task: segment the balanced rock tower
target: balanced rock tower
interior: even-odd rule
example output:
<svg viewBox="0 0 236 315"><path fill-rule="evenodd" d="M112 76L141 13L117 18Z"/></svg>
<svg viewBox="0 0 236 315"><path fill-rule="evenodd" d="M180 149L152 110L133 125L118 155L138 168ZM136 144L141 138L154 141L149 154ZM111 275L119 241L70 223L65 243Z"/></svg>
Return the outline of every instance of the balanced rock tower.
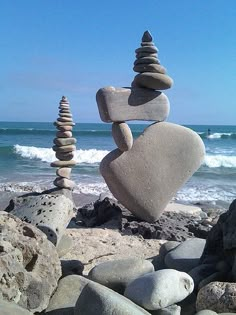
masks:
<svg viewBox="0 0 236 315"><path fill-rule="evenodd" d="M167 96L161 91L170 88L173 83L172 79L166 75L166 70L160 63L157 57L158 50L153 43L151 34L147 30L143 35L140 49L136 49L136 59L134 63L134 71L138 72L133 81L131 88L123 88L107 87L99 89L96 96L100 116L103 122L112 122L112 135L118 148L109 153L100 163L100 171L112 194L128 209L139 218L151 222L156 221L179 189L192 175L200 166L204 158L205 150L204 144L198 134L187 128L175 124L164 122L169 113L169 102ZM126 122L130 120L140 120L155 121L152 125L148 126L138 138L134 140L130 129Z"/></svg>
<svg viewBox="0 0 236 315"><path fill-rule="evenodd" d="M54 181L54 186L61 188L66 188L72 190L75 185L75 183L70 179L71 169L77 163L73 159L76 148L75 143L76 145L76 139L72 137L72 129L75 124L73 121L72 115L70 111L70 107L67 99L64 95L60 101L59 110L59 116L57 120L54 124L58 130L56 134L56 138L53 140L54 144L53 149L56 153L56 157L58 160L51 163L51 167L57 167L56 175L58 176Z"/></svg>

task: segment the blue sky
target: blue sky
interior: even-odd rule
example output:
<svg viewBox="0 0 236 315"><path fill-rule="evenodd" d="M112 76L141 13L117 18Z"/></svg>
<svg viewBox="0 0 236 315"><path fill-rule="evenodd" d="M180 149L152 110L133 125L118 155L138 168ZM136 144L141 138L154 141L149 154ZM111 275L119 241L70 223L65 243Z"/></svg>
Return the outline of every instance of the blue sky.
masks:
<svg viewBox="0 0 236 315"><path fill-rule="evenodd" d="M57 116L57 105L62 95L66 95L70 102L75 122L100 122L95 99L96 91L101 87L110 85L117 86L129 86L135 74L132 69L135 58L135 49L139 47L143 32L147 29L151 31L156 45L159 49L159 59L175 82L173 87L165 92L170 99L171 111L168 121L183 124L236 124L236 0L149 0L121 1L32 0L0 0L0 7L0 51L1 65L0 69L1 121L53 121Z"/></svg>

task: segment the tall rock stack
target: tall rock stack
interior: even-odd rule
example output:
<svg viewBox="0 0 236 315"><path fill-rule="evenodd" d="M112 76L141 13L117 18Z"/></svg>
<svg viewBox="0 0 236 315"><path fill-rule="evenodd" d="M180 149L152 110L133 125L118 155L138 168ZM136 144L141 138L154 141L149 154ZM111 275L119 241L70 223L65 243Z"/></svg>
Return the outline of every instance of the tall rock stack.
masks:
<svg viewBox="0 0 236 315"><path fill-rule="evenodd" d="M58 167L56 173L58 177L55 179L54 184L57 187L62 188L66 188L72 190L75 185L75 183L70 179L71 169L77 163L73 159L76 148L75 143L76 145L76 139L72 137L72 129L75 124L73 121L72 115L70 111L70 107L67 99L64 95L60 101L59 110L59 116L57 120L54 124L58 130L56 134L56 138L53 140L54 144L53 149L56 153L56 157L58 160L51 163L51 167Z"/></svg>
<svg viewBox="0 0 236 315"><path fill-rule="evenodd" d="M160 65L160 61L158 59L158 50L152 41L152 37L148 30L143 35L141 44L141 48L136 49L136 59L134 63L133 71L140 73L135 76L132 86L135 87L148 88L156 90L162 90L167 89L171 87L173 83L173 81L170 77L166 75L166 69Z"/></svg>
<svg viewBox="0 0 236 315"><path fill-rule="evenodd" d="M97 93L96 98L101 119L105 122L113 122L112 129L112 134L118 148L105 156L100 165L100 171L113 195L128 209L136 216L152 223L158 219L170 200L174 197L179 188L185 183L200 166L204 158L205 149L202 141L198 134L187 128L175 124L164 122L169 113L169 102L167 96L159 90L169 89L173 83L172 79L166 75L166 69L161 66L157 56L158 49L154 45L151 34L147 31L143 34L141 47L136 50L136 59L134 63L134 71L138 72L133 81L131 88L121 88L109 87L101 88ZM155 123L147 127L141 135L133 141L132 133L126 122L130 120L140 120L155 121Z"/></svg>

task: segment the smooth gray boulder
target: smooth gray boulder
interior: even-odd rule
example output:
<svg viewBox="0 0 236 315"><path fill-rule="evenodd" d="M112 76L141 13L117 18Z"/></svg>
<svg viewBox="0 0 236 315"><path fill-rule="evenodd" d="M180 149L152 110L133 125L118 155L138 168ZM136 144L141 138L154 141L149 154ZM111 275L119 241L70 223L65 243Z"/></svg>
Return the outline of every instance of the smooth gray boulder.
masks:
<svg viewBox="0 0 236 315"><path fill-rule="evenodd" d="M1 299L0 300L0 314L3 315L32 315L34 314L25 309L12 302L7 302Z"/></svg>
<svg viewBox="0 0 236 315"><path fill-rule="evenodd" d="M73 211L74 205L71 199L68 198L62 194L54 194L41 193L43 194L25 195L18 197L14 200L14 207L10 213L18 217L22 220L26 222L30 223L34 225L46 234L49 240L56 246L65 232L65 230L73 215Z"/></svg>
<svg viewBox="0 0 236 315"><path fill-rule="evenodd" d="M132 281L126 288L124 295L135 303L143 307L148 310L156 310L165 308L180 301L184 300L187 296L191 294L194 288L194 284L192 278L188 274L171 269L164 269L151 273L147 274Z"/></svg>
<svg viewBox="0 0 236 315"><path fill-rule="evenodd" d="M78 300L76 304L75 311L74 315L135 315L151 315L147 311L138 306L128 299L112 290L104 286L94 282L89 282L91 283L87 284L80 295Z"/></svg>
<svg viewBox="0 0 236 315"><path fill-rule="evenodd" d="M236 311L236 301L235 297L236 287L236 283L222 282L212 282L201 288L197 296L196 307L197 311L209 309L218 313L230 313Z"/></svg>
<svg viewBox="0 0 236 315"><path fill-rule="evenodd" d="M106 87L98 90L96 97L98 107L100 116L102 121L107 122L119 122L131 120L163 121L168 117L169 111L169 103L168 99L165 94L158 91L154 91L140 88L124 88Z"/></svg>
<svg viewBox="0 0 236 315"><path fill-rule="evenodd" d="M194 287L197 289L200 282L216 272L216 268L215 264L201 264L188 271L188 274L193 278L194 282Z"/></svg>
<svg viewBox="0 0 236 315"><path fill-rule="evenodd" d="M149 72L144 72L135 76L134 80L132 84L133 87L147 88L155 90L163 90L171 88L172 84L173 86L173 81L170 77L165 74Z"/></svg>
<svg viewBox="0 0 236 315"><path fill-rule="evenodd" d="M124 259L109 261L101 263L93 268L89 273L88 277L92 280L110 288L122 294L128 284L135 279L143 275L154 271L154 267L152 263L146 260L139 258L127 258L129 259Z"/></svg>
<svg viewBox="0 0 236 315"><path fill-rule="evenodd" d="M131 150L123 152L117 149L106 155L100 164L100 171L103 177L114 197L136 216L146 221L151 222L156 221L164 210L168 203L175 195L178 190L192 175L200 166L203 161L205 152L205 147L199 135L187 128L167 122L155 123L145 129L145 131L134 142Z"/></svg>
<svg viewBox="0 0 236 315"><path fill-rule="evenodd" d="M165 257L165 263L168 269L169 268L175 269L177 270L187 272L189 271L198 265L199 261L204 249L206 243L205 239L196 238L192 238L192 239L187 240L182 243L174 249L168 253Z"/></svg>
<svg viewBox="0 0 236 315"><path fill-rule="evenodd" d="M55 292L50 301L45 314L50 315L74 315L75 307L77 301L83 289L90 281L90 280L78 275L70 275L64 278L59 281L58 286Z"/></svg>
<svg viewBox="0 0 236 315"><path fill-rule="evenodd" d="M113 123L112 126L112 135L115 142L118 148L122 151L127 151L131 149L133 144L133 138L132 133L129 127L125 122L120 122L122 123Z"/></svg>
<svg viewBox="0 0 236 315"><path fill-rule="evenodd" d="M77 260L61 260L62 276L62 277L66 277L66 276L75 274L78 275L82 275L84 268L84 266L81 261Z"/></svg>
<svg viewBox="0 0 236 315"><path fill-rule="evenodd" d="M0 274L0 297L7 301L13 301L20 306L33 312L39 312L45 309L48 305L50 298L57 286L57 283L61 275L61 264L54 245L48 241L46 235L34 226L25 222L14 216L5 212L0 212Z"/></svg>
<svg viewBox="0 0 236 315"><path fill-rule="evenodd" d="M65 234L61 237L61 238L56 248L57 250L58 255L60 258L64 256L64 255L70 251L73 245L73 243L72 238Z"/></svg>

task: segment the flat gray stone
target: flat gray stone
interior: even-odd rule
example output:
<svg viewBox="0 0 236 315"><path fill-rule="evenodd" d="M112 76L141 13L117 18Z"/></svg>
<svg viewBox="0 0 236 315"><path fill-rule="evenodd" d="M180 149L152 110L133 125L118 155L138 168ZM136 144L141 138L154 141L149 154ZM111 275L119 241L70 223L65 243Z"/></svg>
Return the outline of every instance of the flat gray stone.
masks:
<svg viewBox="0 0 236 315"><path fill-rule="evenodd" d="M113 123L112 126L112 135L115 142L118 148L122 151L127 151L131 149L133 144L133 138L132 133L129 127L126 123L122 122L120 123Z"/></svg>
<svg viewBox="0 0 236 315"><path fill-rule="evenodd" d="M54 124L56 126L60 126L58 127L63 126L73 126L76 124L72 122L67 122L55 121Z"/></svg>
<svg viewBox="0 0 236 315"><path fill-rule="evenodd" d="M222 282L212 282L200 289L197 296L196 307L197 311L208 309L214 311L218 313L230 313L236 310L236 301L235 297L236 287L236 283Z"/></svg>
<svg viewBox="0 0 236 315"><path fill-rule="evenodd" d="M12 302L7 302L3 300L0 300L0 314L3 315L32 315L34 314L25 309Z"/></svg>
<svg viewBox="0 0 236 315"><path fill-rule="evenodd" d="M96 98L100 115L102 121L107 122L119 122L131 120L138 120L161 121L165 120L168 116L169 112L169 103L168 99L165 94L157 91L153 91L145 89L135 88L121 88L107 87L99 90L96 95Z"/></svg>
<svg viewBox="0 0 236 315"><path fill-rule="evenodd" d="M60 116L57 120L57 121L62 122L73 122L73 121L72 117L70 117Z"/></svg>
<svg viewBox="0 0 236 315"><path fill-rule="evenodd" d="M175 195L178 190L192 175L200 166L204 158L205 149L202 141L198 134L187 128L177 125L164 122L153 124L145 129L144 133L137 138L134 142L131 150L123 152L117 149L109 153L100 163L100 171L114 197L135 215L140 218L147 221L152 222L156 221L164 210L168 203Z"/></svg>
<svg viewBox="0 0 236 315"><path fill-rule="evenodd" d="M68 131L63 131L65 132L59 131L56 133L56 136L59 138L71 138L72 136L72 132Z"/></svg>
<svg viewBox="0 0 236 315"><path fill-rule="evenodd" d="M71 167L76 165L77 163L77 162L73 160L68 160L70 161L55 161L50 164L52 167Z"/></svg>
<svg viewBox="0 0 236 315"><path fill-rule="evenodd" d="M157 64L137 64L139 65L135 65L133 68L134 71L137 72L141 73L145 72L149 72L160 73L164 74L166 73L166 69L162 66Z"/></svg>
<svg viewBox="0 0 236 315"><path fill-rule="evenodd" d="M56 174L56 175L60 177L64 177L69 179L70 177L71 172L71 168L69 167L64 167L57 169Z"/></svg>
<svg viewBox="0 0 236 315"><path fill-rule="evenodd" d="M128 283L141 276L147 273L154 271L154 267L151 262L140 258L128 258L130 259L125 259L109 261L101 263L93 268L89 273L88 277L92 280L110 288L122 294L124 291Z"/></svg>
<svg viewBox="0 0 236 315"><path fill-rule="evenodd" d="M59 116L62 117L67 117L72 118L72 114L67 112L60 112L59 110Z"/></svg>
<svg viewBox="0 0 236 315"><path fill-rule="evenodd" d="M137 87L146 88L156 90L162 90L169 89L173 84L173 80L168 76L166 74L149 72L143 72L145 73L141 73L135 76L133 83L132 81L132 86Z"/></svg>
<svg viewBox="0 0 236 315"><path fill-rule="evenodd" d="M89 284L87 284L80 295L75 308L75 314L84 315L119 315L151 315L148 312L132 302L123 296L108 288L104 286L97 283L91 281Z"/></svg>
<svg viewBox="0 0 236 315"><path fill-rule="evenodd" d="M63 278L59 281L58 286L56 290L51 299L45 314L50 315L73 315L78 313L74 313L76 303L83 289L83 288L91 281L79 275L70 275Z"/></svg>
<svg viewBox="0 0 236 315"><path fill-rule="evenodd" d="M57 286L57 283L61 275L61 268L59 259L55 248L53 244L47 240L46 235L34 226L23 221L11 214L1 211L0 214L0 247L1 251L0 260L0 297L6 301L13 301L22 307L34 313L43 311L47 307L50 298ZM14 311L14 305L12 305L12 311L11 315L18 314L16 306ZM0 301L0 310L3 306ZM28 314L26 311L22 314Z"/></svg>
<svg viewBox="0 0 236 315"><path fill-rule="evenodd" d="M149 46L143 46L139 48L136 49L135 52L137 54L141 52L157 53L158 51L158 50L155 46L151 45Z"/></svg>
<svg viewBox="0 0 236 315"><path fill-rule="evenodd" d="M188 274L171 269L165 269L150 273L149 273L136 279L127 285L124 295L135 303L143 307L148 310L156 310L165 308L171 305L179 302L185 299L189 295L191 294L194 288L194 284L192 278Z"/></svg>
<svg viewBox="0 0 236 315"><path fill-rule="evenodd" d="M177 305L174 304L174 305L169 306L163 309L158 310L154 311L151 311L151 314L154 315L181 315L181 307Z"/></svg>
<svg viewBox="0 0 236 315"><path fill-rule="evenodd" d="M150 55L146 57L142 57L135 60L134 65L134 66L140 64L160 64L160 61L155 57L151 57Z"/></svg>
<svg viewBox="0 0 236 315"><path fill-rule="evenodd" d="M64 126L57 126L57 128L58 130L63 132L66 131L70 131L74 128L71 126L66 125Z"/></svg>
<svg viewBox="0 0 236 315"><path fill-rule="evenodd" d="M17 197L15 200L15 204L13 209L11 213L19 218L24 221L30 223L38 228L45 233L50 241L55 245L57 245L65 231L65 230L73 215L73 209L74 205L72 201L68 198L63 195L59 194L55 195L45 194L37 194L39 195Z"/></svg>
<svg viewBox="0 0 236 315"><path fill-rule="evenodd" d="M192 238L192 239L187 240L168 253L165 257L165 263L168 268L176 269L176 270L188 272L189 271L198 265L199 261L204 249L206 243L205 239L196 238Z"/></svg>
<svg viewBox="0 0 236 315"><path fill-rule="evenodd" d="M58 146L62 146L74 144L78 141L74 138L56 138L53 140L54 144L56 144Z"/></svg>
<svg viewBox="0 0 236 315"><path fill-rule="evenodd" d="M145 52L141 52L137 54L136 55L137 60L138 59L144 57L153 57L157 58L157 53L151 53Z"/></svg>
<svg viewBox="0 0 236 315"><path fill-rule="evenodd" d="M68 161L73 159L74 155L74 153L70 151L71 152L56 152L55 157L56 155L56 158L62 161Z"/></svg>
<svg viewBox="0 0 236 315"><path fill-rule="evenodd" d="M56 152L71 152L76 150L76 146L74 145L69 145L59 146L55 145L51 148Z"/></svg>

